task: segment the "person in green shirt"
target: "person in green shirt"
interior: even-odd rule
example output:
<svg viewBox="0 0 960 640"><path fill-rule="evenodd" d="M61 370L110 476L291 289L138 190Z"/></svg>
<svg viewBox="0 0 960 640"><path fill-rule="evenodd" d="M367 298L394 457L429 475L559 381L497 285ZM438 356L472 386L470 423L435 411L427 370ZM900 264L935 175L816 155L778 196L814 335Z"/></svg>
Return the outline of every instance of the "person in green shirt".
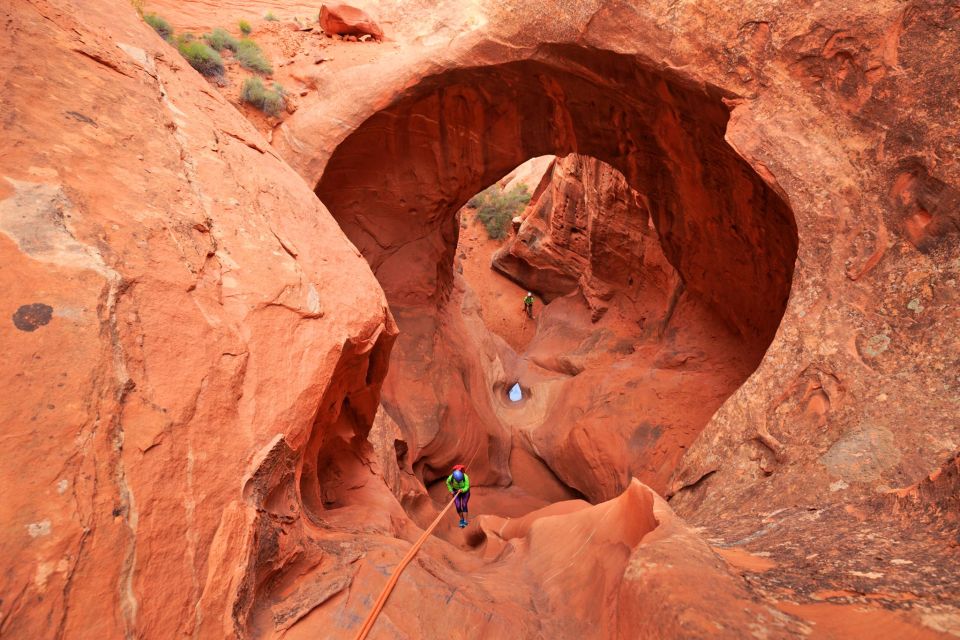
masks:
<svg viewBox="0 0 960 640"><path fill-rule="evenodd" d="M460 519L459 526L461 528L468 526L468 505L470 494L470 482L463 465L456 465L446 481L446 485L451 494L456 494L454 499L457 512Z"/></svg>
<svg viewBox="0 0 960 640"><path fill-rule="evenodd" d="M523 300L525 314L526 313L532 320L533 316L533 310L534 298L532 292L528 291L526 296Z"/></svg>

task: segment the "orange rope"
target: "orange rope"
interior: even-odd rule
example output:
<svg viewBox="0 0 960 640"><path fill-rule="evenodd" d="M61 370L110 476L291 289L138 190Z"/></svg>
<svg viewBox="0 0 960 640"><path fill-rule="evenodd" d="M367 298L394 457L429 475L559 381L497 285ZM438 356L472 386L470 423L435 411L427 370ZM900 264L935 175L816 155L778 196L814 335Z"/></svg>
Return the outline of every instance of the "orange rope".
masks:
<svg viewBox="0 0 960 640"><path fill-rule="evenodd" d="M382 592L375 603L373 608L356 636L356 640L365 640L372 629L379 614L396 584L402 572L410 562L440 522L443 517L454 503L456 496L460 493L459 489L451 500L410 549L394 570Z"/></svg>

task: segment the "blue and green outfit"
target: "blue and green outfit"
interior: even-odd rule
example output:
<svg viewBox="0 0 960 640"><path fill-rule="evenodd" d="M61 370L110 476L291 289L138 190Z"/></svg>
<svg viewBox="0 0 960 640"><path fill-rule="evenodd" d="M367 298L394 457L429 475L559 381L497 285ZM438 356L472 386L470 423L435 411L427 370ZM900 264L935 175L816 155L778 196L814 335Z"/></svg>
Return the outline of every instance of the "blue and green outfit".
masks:
<svg viewBox="0 0 960 640"><path fill-rule="evenodd" d="M446 485L451 493L456 493L459 489L460 493L456 495L454 500L456 509L460 518L460 528L467 526L468 520L468 504L470 496L470 483L469 478L466 473L458 472L463 478L459 480L454 476L458 475L457 470L446 479Z"/></svg>

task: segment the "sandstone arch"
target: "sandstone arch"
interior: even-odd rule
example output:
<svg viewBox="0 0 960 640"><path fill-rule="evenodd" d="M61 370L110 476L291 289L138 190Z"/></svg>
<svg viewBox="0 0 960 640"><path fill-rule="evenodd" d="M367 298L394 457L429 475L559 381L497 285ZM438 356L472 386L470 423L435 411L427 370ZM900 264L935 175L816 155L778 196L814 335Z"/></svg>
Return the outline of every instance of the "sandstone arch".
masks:
<svg viewBox="0 0 960 640"><path fill-rule="evenodd" d="M724 140L732 94L673 73L655 70L638 58L571 45L542 47L530 60L449 70L423 79L357 127L333 152L315 190L345 232L366 257L385 292L402 330L397 355L383 396L398 424L413 422L427 410L409 408L434 392L425 385L390 384L398 378L423 379L423 369L443 360L442 345L429 354L411 345L456 342L458 310L449 308L453 286L453 259L459 229L453 215L472 195L532 156L574 153L593 156L618 169L643 200L643 215L649 215L659 232L664 253L681 278L678 293L707 308L735 333L750 361L740 380L753 370L775 332L786 305L797 247L797 234L792 212L775 186L767 183ZM637 461L666 446L661 427L643 423L644 415L620 417L638 423L624 440L634 444L632 467L610 450L593 450L588 429L579 435L578 427L561 437L562 460L553 460L567 484L595 500L609 499L624 489L633 474L662 491L675 461L735 383L716 397L715 389L676 453L640 472ZM490 417L487 385L451 383L436 398L437 406L446 406L451 396L462 397L488 443L477 440L484 480L492 484L509 484L510 432ZM469 428L445 415L418 420L433 425L415 437L427 466L441 469L456 455L470 455L475 446L452 441ZM576 477L607 472L586 467L598 464L616 468L612 476L594 480ZM606 462L583 465L571 459L594 456ZM428 483L437 472L419 469L421 479ZM460 370L483 370L475 361L460 366ZM427 327L425 316L447 318ZM417 358L403 358L406 351L416 351Z"/></svg>
<svg viewBox="0 0 960 640"><path fill-rule="evenodd" d="M0 633L14 637L271 637L352 637L350 626L416 529L383 486L366 512L336 494L297 504L297 470L319 478L310 460L345 415L349 441L362 437L378 385L377 336L385 350L394 329L377 284L311 191L343 137L444 69L534 63L607 82L545 42L574 44L580 50L612 49L655 72L699 95L740 96L725 135L761 176L776 175L793 208L800 236L793 291L779 331L757 371L711 420L673 476L671 506L637 485L620 501L577 510L580 535L552 545L570 527L562 520L537 519L529 549L469 593L455 588L477 565L437 539L395 595L381 631L384 636L434 637L465 621L490 637L652 636L805 637L812 627L842 636L848 615L861 632L936 637L956 631L957 503L957 427L960 249L956 232L957 13L951 3L923 0L861 4L760 2L381 1L398 38L372 66L333 70L285 124L264 137L123 3L13 0L2 8L3 150L0 161L4 310L4 492L2 550L9 563L2 586ZM179 28L224 25L242 5L253 20L264 6L156 1ZM650 501L658 527L635 546L637 531L624 527L587 548L594 527L613 509L649 523ZM384 428L389 458L409 460L419 442L399 439ZM570 612L570 590L596 596ZM450 319L410 306L426 325ZM574 568L545 590L540 584L560 567ZM857 447L876 440L862 466ZM672 509L703 531L686 529ZM431 8L404 22L415 6Z"/></svg>
<svg viewBox="0 0 960 640"><path fill-rule="evenodd" d="M572 46L546 47L541 59L454 70L426 78L363 123L338 146L327 163L316 190L349 237L367 257L392 304L399 306L441 301L449 286L455 231L451 215L474 194L532 156L575 153L597 157L620 170L632 187L646 197L669 257L690 289L710 300L745 337L770 340L785 306L796 253L796 226L786 202L723 140L729 112L723 100L735 97L716 87L695 84L691 79L649 68L639 58Z"/></svg>

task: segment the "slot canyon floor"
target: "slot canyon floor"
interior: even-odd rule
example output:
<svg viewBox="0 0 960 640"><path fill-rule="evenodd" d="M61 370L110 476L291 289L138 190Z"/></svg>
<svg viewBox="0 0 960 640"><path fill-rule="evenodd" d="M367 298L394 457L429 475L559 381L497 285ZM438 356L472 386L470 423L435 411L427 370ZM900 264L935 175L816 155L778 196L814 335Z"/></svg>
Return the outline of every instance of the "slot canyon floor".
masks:
<svg viewBox="0 0 960 640"><path fill-rule="evenodd" d="M954 0L883 0L867 3L587 0L366 0L358 3L385 35L362 43L323 32L316 4L286 0L9 0L0 7L0 371L0 558L0 638L353 639L391 573L448 499L443 482L453 465L466 462L473 486L469 527L460 530L450 513L404 571L370 638L679 639L947 639L960 637L960 102L960 8ZM242 19L273 68L261 78L284 86L285 109L271 117L241 100L241 86L253 74L225 49L223 74L204 78L142 18L156 12L181 37L223 28L239 38ZM489 186L503 192L521 184L531 196L505 241L490 241L468 201ZM535 319L523 318L521 298L536 293Z"/></svg>

